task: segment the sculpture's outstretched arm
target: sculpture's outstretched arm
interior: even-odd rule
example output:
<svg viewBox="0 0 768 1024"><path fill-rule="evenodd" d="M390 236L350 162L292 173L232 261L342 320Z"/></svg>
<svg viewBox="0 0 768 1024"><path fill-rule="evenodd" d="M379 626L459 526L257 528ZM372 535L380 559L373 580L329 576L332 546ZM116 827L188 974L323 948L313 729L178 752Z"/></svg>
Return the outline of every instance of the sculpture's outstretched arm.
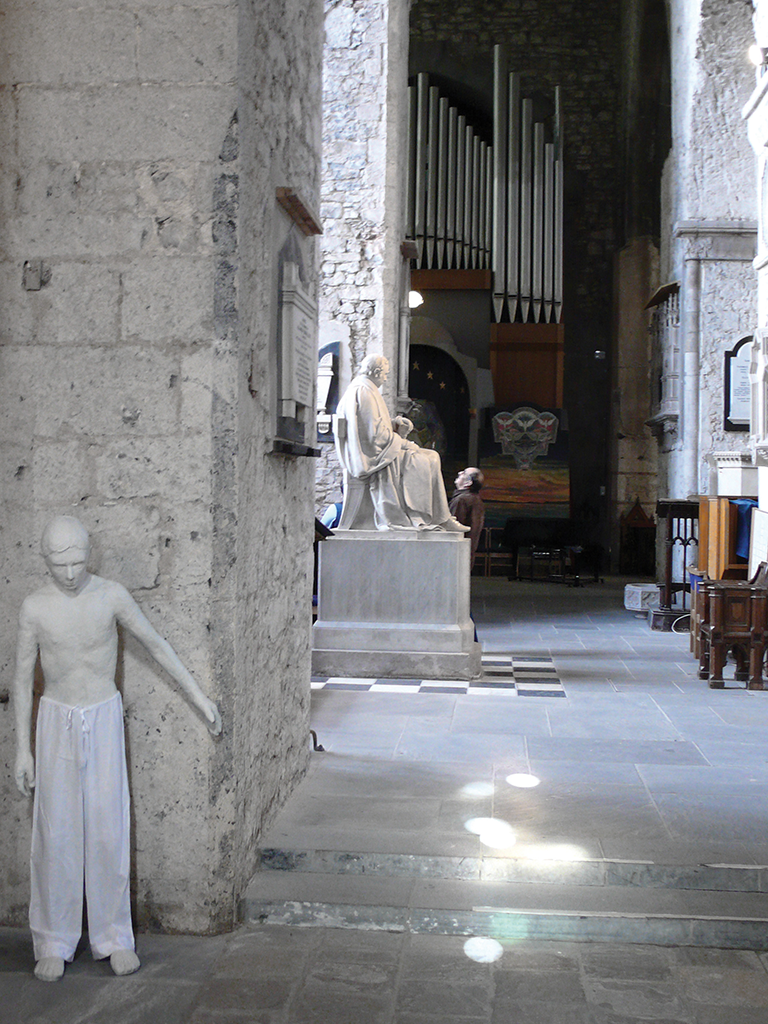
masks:
<svg viewBox="0 0 768 1024"><path fill-rule="evenodd" d="M222 722L217 705L204 694L190 673L183 664L169 643L158 634L126 589L119 584L114 584L116 596L116 617L118 622L138 639L153 657L183 689L191 701L200 711L211 734L217 736L222 732Z"/></svg>
<svg viewBox="0 0 768 1024"><path fill-rule="evenodd" d="M16 666L13 686L16 724L17 750L15 769L15 782L20 792L27 797L31 796L35 783L35 766L31 748L31 722L33 691L34 669L38 648L36 630L27 599L23 604L20 612L17 645Z"/></svg>

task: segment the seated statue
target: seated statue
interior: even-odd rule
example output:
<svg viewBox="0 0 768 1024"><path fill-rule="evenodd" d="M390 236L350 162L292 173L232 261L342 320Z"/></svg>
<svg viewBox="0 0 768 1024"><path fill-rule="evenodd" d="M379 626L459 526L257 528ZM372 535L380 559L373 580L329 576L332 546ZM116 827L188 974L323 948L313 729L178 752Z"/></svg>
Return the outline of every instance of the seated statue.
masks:
<svg viewBox="0 0 768 1024"><path fill-rule="evenodd" d="M422 448L406 439L412 425L405 417L398 416L393 422L378 388L387 380L389 366L385 357L374 355L366 357L358 373L338 403L336 426L336 448L339 460L345 472L344 505L339 528L390 530L437 529L463 533L467 530L450 513L441 473L440 456L436 451Z"/></svg>

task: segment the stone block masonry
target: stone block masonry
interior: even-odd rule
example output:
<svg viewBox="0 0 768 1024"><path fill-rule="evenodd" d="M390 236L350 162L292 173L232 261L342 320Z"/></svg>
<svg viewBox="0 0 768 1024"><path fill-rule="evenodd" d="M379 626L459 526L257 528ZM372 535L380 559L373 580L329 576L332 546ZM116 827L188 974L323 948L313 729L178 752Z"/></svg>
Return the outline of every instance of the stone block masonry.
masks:
<svg viewBox="0 0 768 1024"><path fill-rule="evenodd" d="M122 646L117 681L124 694L134 823L135 906L139 925L204 933L232 925L239 891L254 869L255 839L307 767L313 467L308 460L273 456L276 186L289 185L319 208L321 4L316 0L293 7L267 0L254 8L224 0L180 4L42 2L34 10L0 2L3 30L0 42L0 214L4 227L0 253L0 483L0 556L6 586L0 606L0 690L9 687L13 675L16 618L22 598L45 578L38 542L45 522L56 512L77 514L93 534L92 570L123 582L224 713L224 735L214 743L193 712L136 643ZM0 736L7 766L0 788L3 819L0 921L17 924L26 918L30 810L12 790L13 704L0 705ZM28 260L41 268L39 287L23 271ZM311 288L316 287L312 242L306 248Z"/></svg>
<svg viewBox="0 0 768 1024"><path fill-rule="evenodd" d="M329 5L325 19L322 208L324 231L321 243L320 345L340 340L340 394L367 353L383 353L397 368L398 328L404 224L403 196L407 122L408 4L403 0L345 0ZM320 511L339 494L340 472L332 447L320 460L317 476L317 507ZM397 377L394 372L385 396L392 407Z"/></svg>

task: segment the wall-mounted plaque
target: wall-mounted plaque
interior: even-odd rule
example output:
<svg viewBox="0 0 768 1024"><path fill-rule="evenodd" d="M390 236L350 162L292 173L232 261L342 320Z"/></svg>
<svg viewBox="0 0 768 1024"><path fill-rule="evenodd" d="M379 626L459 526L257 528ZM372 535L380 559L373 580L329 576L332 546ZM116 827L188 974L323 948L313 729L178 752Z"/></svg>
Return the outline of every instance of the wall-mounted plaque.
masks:
<svg viewBox="0 0 768 1024"><path fill-rule="evenodd" d="M287 418L299 418L302 408L313 407L316 358L317 307L311 296L302 284L297 263L286 262L283 266L283 278L281 296L281 334L282 368L280 404L280 415Z"/></svg>
<svg viewBox="0 0 768 1024"><path fill-rule="evenodd" d="M741 339L733 348L725 352L724 389L724 430L729 431L748 431L750 427L750 380L749 373L751 358L751 349L752 335Z"/></svg>

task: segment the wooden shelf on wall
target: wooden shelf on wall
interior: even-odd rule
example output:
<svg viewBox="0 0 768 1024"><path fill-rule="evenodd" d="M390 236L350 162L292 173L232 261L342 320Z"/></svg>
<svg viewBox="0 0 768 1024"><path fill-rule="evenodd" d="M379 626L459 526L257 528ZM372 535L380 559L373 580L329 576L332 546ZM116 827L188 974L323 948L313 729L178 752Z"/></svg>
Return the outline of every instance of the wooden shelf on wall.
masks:
<svg viewBox="0 0 768 1024"><path fill-rule="evenodd" d="M411 270L411 288L421 291L438 290L486 290L490 292L492 280L491 270Z"/></svg>

